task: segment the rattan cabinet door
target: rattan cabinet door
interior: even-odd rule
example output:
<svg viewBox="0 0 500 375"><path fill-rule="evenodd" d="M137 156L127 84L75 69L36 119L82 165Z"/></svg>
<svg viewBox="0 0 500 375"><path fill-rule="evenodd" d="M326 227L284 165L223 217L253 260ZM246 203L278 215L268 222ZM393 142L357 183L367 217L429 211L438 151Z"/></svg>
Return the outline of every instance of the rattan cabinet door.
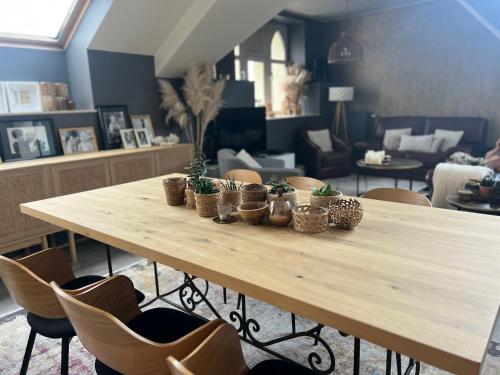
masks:
<svg viewBox="0 0 500 375"><path fill-rule="evenodd" d="M112 157L110 160L110 165L111 181L113 185L121 184L140 180L155 177L155 165L154 152L143 152L124 156Z"/></svg>
<svg viewBox="0 0 500 375"><path fill-rule="evenodd" d="M110 186L110 181L109 164L107 158L96 159L84 161L59 164L52 167L52 175L54 187L54 192L56 196L64 195L86 191L100 188Z"/></svg>
<svg viewBox="0 0 500 375"><path fill-rule="evenodd" d="M186 168L192 159L192 145L188 144L182 144L171 147L167 147L160 149L156 152L156 156L157 174L159 176L168 174L173 173L187 173Z"/></svg>

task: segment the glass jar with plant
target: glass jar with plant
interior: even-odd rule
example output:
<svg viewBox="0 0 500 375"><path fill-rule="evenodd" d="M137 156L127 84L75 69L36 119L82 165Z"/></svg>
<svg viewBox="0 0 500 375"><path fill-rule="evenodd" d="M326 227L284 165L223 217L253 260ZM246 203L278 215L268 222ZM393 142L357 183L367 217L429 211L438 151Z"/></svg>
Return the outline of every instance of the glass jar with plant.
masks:
<svg viewBox="0 0 500 375"><path fill-rule="evenodd" d="M237 184L234 179L220 180L221 190L221 199L232 204L235 208L242 203L242 199L241 188L243 183Z"/></svg>
<svg viewBox="0 0 500 375"><path fill-rule="evenodd" d="M268 203L279 198L278 192L281 191L283 199L288 199L292 207L296 207L298 203L298 198L296 190L287 182L286 178L281 181L271 181L267 183L270 187L267 196Z"/></svg>
<svg viewBox="0 0 500 375"><path fill-rule="evenodd" d="M204 217L214 217L218 215L217 204L219 197L219 192L217 188L213 184L212 180L206 177L200 177L191 181L195 195L196 207L199 216Z"/></svg>
<svg viewBox="0 0 500 375"><path fill-rule="evenodd" d="M493 186L495 182L495 176L492 174L488 174L481 180L480 185L479 191L480 199L484 201L488 201L491 199Z"/></svg>

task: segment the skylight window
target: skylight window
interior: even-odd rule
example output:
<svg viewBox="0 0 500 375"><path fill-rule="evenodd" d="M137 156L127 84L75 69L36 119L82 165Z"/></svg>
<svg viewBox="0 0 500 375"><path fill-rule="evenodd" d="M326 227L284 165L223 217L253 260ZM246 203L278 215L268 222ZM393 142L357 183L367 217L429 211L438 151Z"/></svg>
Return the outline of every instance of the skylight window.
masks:
<svg viewBox="0 0 500 375"><path fill-rule="evenodd" d="M6 43L17 43L50 45L62 48L74 28L89 0L0 0L0 41Z"/></svg>

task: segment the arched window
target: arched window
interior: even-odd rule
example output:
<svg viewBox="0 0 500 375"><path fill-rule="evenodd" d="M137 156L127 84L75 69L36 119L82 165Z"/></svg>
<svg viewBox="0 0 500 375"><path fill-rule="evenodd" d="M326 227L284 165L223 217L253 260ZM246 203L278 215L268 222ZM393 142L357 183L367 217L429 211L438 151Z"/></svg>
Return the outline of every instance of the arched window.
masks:
<svg viewBox="0 0 500 375"><path fill-rule="evenodd" d="M279 30L274 33L271 42L270 50L271 62L271 94L273 111L278 112L282 111L283 104L285 97L284 85L286 77L286 49L284 39L280 31Z"/></svg>

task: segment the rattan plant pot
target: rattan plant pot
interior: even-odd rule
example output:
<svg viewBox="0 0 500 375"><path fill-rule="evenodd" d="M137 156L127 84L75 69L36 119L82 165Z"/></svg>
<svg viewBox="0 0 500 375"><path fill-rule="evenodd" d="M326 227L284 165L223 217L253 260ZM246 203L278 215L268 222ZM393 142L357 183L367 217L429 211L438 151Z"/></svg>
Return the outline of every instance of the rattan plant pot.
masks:
<svg viewBox="0 0 500 375"><path fill-rule="evenodd" d="M175 206L184 204L184 200L186 185L186 179L179 177L171 177L173 178L168 178L163 181L164 188L167 200L167 204L171 206Z"/></svg>
<svg viewBox="0 0 500 375"><path fill-rule="evenodd" d="M196 207L195 193L194 192L192 189L187 188L185 192L186 192L186 207L189 209L195 209Z"/></svg>
<svg viewBox="0 0 500 375"><path fill-rule="evenodd" d="M328 228L329 216L329 212L327 208L321 207L313 207L310 205L300 205L292 209L293 215L293 222L294 230L298 232L305 233L318 233L326 231Z"/></svg>
<svg viewBox="0 0 500 375"><path fill-rule="evenodd" d="M362 219L363 215L363 209L362 205L358 200L354 199L339 199L336 201L331 203L330 208L330 216L331 220L338 228L347 230L351 230L359 224Z"/></svg>
<svg viewBox="0 0 500 375"><path fill-rule="evenodd" d="M221 193L221 198L223 201L231 203L234 207L235 208L237 208L242 202L242 195L241 191L233 191L223 190Z"/></svg>
<svg viewBox="0 0 500 375"><path fill-rule="evenodd" d="M245 185L241 187L242 203L252 202L265 202L266 198L267 190L265 186L260 184L248 184L250 185Z"/></svg>
<svg viewBox="0 0 500 375"><path fill-rule="evenodd" d="M283 198L289 200L292 207L292 208L297 207L298 203L298 196L296 191L295 190L291 192L283 193L282 196ZM277 200L280 196L277 194L268 193L267 195L267 199L268 203L271 203L271 201Z"/></svg>
<svg viewBox="0 0 500 375"><path fill-rule="evenodd" d="M219 199L219 193L209 194L201 194L195 193L196 209L197 212L200 217L204 217L208 218L218 216L217 203Z"/></svg>
<svg viewBox="0 0 500 375"><path fill-rule="evenodd" d="M342 193L337 191L338 194L329 196L316 196L312 194L310 196L310 203L312 207L323 207L329 210L330 204L332 202L334 202L342 198ZM331 220L330 218L330 222L332 222Z"/></svg>

